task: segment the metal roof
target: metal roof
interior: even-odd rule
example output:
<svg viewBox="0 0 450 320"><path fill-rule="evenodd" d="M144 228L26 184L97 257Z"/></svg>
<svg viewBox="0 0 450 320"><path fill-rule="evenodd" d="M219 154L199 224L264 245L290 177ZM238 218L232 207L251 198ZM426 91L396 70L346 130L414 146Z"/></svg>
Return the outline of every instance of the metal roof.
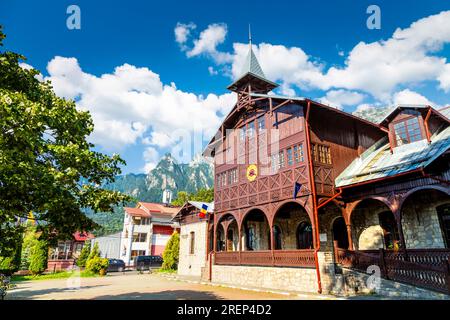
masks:
<svg viewBox="0 0 450 320"><path fill-rule="evenodd" d="M391 154L388 138L384 137L367 150L358 158L353 161L335 180L336 187L342 187L362 182L391 176L423 168L427 166L450 148L450 125L435 133L431 138L431 142L429 145L426 139L396 147Z"/></svg>
<svg viewBox="0 0 450 320"><path fill-rule="evenodd" d="M228 89L232 88L236 84L240 82L241 80L247 76L253 76L269 84L271 88L275 88L279 85L267 79L253 51L251 44L249 46L249 51L241 73L241 76L230 85L229 84Z"/></svg>

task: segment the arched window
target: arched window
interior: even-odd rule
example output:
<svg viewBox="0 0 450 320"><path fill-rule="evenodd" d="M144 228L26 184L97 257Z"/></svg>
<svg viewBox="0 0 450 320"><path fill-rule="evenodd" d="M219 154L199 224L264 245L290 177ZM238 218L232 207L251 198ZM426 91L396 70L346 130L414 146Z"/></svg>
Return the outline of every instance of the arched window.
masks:
<svg viewBox="0 0 450 320"><path fill-rule="evenodd" d="M298 225L296 234L297 242L297 249L311 249L313 248L313 244L312 227L310 223L306 222L302 222Z"/></svg>

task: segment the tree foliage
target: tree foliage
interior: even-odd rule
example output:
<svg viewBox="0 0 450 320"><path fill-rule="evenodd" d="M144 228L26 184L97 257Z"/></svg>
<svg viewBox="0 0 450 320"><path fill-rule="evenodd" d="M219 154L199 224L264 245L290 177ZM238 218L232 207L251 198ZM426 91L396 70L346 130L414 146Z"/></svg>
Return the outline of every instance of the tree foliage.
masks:
<svg viewBox="0 0 450 320"><path fill-rule="evenodd" d="M167 244L163 253L163 262L162 269L165 270L176 270L178 265L179 257L179 247L180 239L178 231L174 231Z"/></svg>
<svg viewBox="0 0 450 320"><path fill-rule="evenodd" d="M96 257L100 257L100 252L98 242L96 242L93 247L88 256L87 261L88 261Z"/></svg>
<svg viewBox="0 0 450 320"><path fill-rule="evenodd" d="M208 189L204 188L200 188L196 193L188 193L184 191L181 191L177 193L177 198L170 203L175 206L183 206L188 200L195 201L208 202L208 203L213 201L214 199L214 189L212 188Z"/></svg>
<svg viewBox="0 0 450 320"><path fill-rule="evenodd" d="M38 241L39 237L39 235L36 231L36 227L32 225L28 225L25 230L22 246L21 253L21 262L20 269L23 270L29 270L30 261L31 255L31 249L35 246Z"/></svg>
<svg viewBox="0 0 450 320"><path fill-rule="evenodd" d="M101 258L98 256L96 256L91 259L88 260L86 264L86 270L89 272L96 274L100 274L102 269L106 275L106 271L109 265L109 260L105 258Z"/></svg>
<svg viewBox="0 0 450 320"><path fill-rule="evenodd" d="M31 249L30 252L30 258L29 269L32 274L37 275L42 273L43 272L47 269L48 255L48 244L46 240L38 240Z"/></svg>
<svg viewBox="0 0 450 320"><path fill-rule="evenodd" d="M79 257L78 258L76 263L78 267L85 267L91 252L90 247L90 241L85 241L85 242Z"/></svg>
<svg viewBox="0 0 450 320"><path fill-rule="evenodd" d="M121 171L120 166L126 163L117 155L109 156L93 150L93 145L86 140L94 128L90 112L77 110L75 103L56 96L49 81L40 83L35 77L39 72L33 69L29 70L21 67L20 62L26 58L16 53L0 50L0 256L7 257L13 254L17 244L16 234L23 232L24 226L17 221L27 216L28 212L33 212L43 237L55 244L58 239L69 239L75 231L90 231L99 226L86 216L82 210L88 208L96 212L111 212L114 206L128 201L129 197L116 191L107 190L101 187L105 183L112 182ZM0 25L0 47L5 36Z"/></svg>

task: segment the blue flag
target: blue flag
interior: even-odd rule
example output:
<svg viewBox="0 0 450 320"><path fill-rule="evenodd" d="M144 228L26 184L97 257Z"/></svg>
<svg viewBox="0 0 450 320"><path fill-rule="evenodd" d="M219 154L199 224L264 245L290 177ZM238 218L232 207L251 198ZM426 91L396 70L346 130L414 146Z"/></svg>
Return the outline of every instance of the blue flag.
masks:
<svg viewBox="0 0 450 320"><path fill-rule="evenodd" d="M294 187L294 191L293 198L296 199L297 197L298 192L301 190L302 184L301 184L297 182L295 182Z"/></svg>

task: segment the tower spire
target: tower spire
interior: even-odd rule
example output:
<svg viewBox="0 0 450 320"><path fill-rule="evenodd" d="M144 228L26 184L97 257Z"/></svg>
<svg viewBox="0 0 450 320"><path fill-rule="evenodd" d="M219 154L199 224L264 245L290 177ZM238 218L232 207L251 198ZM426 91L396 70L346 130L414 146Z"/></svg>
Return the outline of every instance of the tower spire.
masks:
<svg viewBox="0 0 450 320"><path fill-rule="evenodd" d="M251 49L252 43L252 38L251 31L251 27L250 22L248 27L249 29L249 45Z"/></svg>

